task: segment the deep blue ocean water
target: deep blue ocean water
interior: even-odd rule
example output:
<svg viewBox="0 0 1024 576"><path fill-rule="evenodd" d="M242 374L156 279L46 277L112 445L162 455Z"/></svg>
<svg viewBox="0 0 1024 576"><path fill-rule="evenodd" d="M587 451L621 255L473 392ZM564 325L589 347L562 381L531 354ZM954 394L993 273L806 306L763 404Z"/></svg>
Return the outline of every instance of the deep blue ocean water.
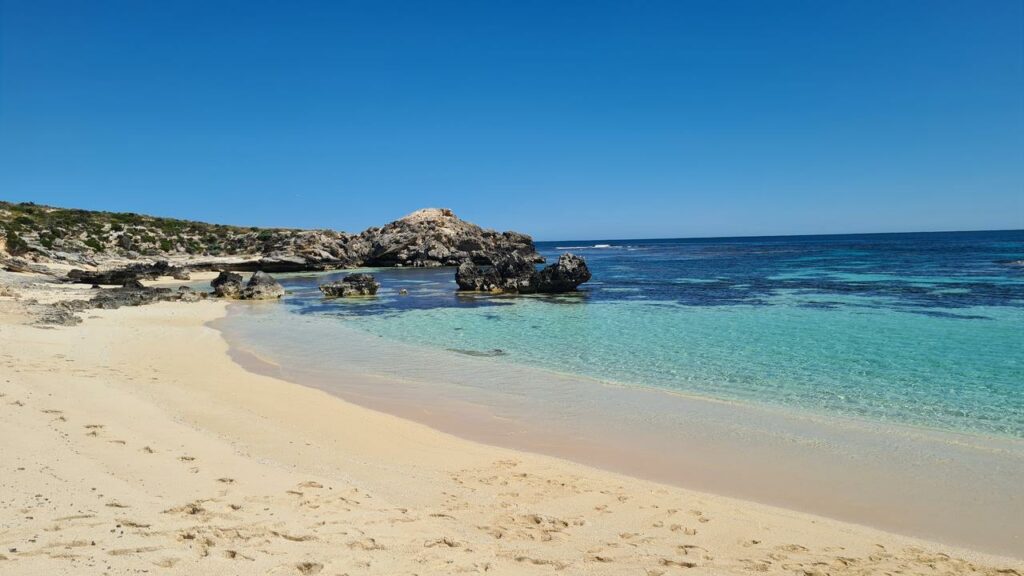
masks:
<svg viewBox="0 0 1024 576"><path fill-rule="evenodd" d="M373 270L383 287L375 298L325 300L316 285L346 273L281 278L291 295L284 300L290 313L336 319L345 326L395 340L630 385L657 387L694 395L954 431L1024 438L1024 231L667 240L594 240L538 243L539 250L551 261L566 250L585 256L595 278L578 293L560 296L498 296L456 293L453 268Z"/></svg>

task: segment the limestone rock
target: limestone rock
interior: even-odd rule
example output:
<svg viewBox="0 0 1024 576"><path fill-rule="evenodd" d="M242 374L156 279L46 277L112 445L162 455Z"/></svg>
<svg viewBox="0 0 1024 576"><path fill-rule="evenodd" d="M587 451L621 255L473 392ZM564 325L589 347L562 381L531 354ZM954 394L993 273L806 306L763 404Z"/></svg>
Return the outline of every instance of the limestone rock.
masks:
<svg viewBox="0 0 1024 576"><path fill-rule="evenodd" d="M243 287L241 275L226 271L222 271L211 283L211 286L214 290L215 295L219 297L238 299L242 296Z"/></svg>
<svg viewBox="0 0 1024 576"><path fill-rule="evenodd" d="M580 285L590 280L592 276L583 258L570 253L565 253L560 256L557 262L544 268L537 273L533 281L536 291L542 293L560 293L574 291Z"/></svg>
<svg viewBox="0 0 1024 576"><path fill-rule="evenodd" d="M454 266L468 260L481 264L491 264L491 255L496 254L502 255L515 253L532 262L542 262L530 237L516 232L499 232L487 229L460 219L450 209L438 208L427 208L412 213L379 229L370 228L360 236L369 245L362 264L370 266L408 266L421 267Z"/></svg>
<svg viewBox="0 0 1024 576"><path fill-rule="evenodd" d="M462 262L456 272L456 281L461 291L482 291L518 293L559 293L575 291L578 286L591 279L591 274L583 258L572 254L562 254L557 262L538 271L532 263L521 255L515 252L505 255L491 255L492 265L482 266L470 261Z"/></svg>
<svg viewBox="0 0 1024 576"><path fill-rule="evenodd" d="M284 288L270 275L262 271L257 271L251 277L245 288L242 291L241 298L249 300L269 300L281 298L285 293Z"/></svg>
<svg viewBox="0 0 1024 576"><path fill-rule="evenodd" d="M327 297L343 297L375 295L380 286L373 276L369 274L356 273L347 275L340 281L320 285L319 290Z"/></svg>

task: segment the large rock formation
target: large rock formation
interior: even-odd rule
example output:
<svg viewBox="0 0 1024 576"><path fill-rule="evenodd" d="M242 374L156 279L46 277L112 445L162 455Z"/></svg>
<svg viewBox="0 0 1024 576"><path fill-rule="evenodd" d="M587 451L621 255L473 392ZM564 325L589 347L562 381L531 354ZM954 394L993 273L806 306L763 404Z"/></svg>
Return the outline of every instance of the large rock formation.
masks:
<svg viewBox="0 0 1024 576"><path fill-rule="evenodd" d="M544 261L536 252L532 239L526 235L514 232L501 232L485 229L460 219L450 209L430 208L416 211L379 229L369 229L360 236L369 243L369 249L363 258L363 266L419 266L428 267L456 265L467 259L481 264L490 264L492 254L518 254L532 261L539 262Z"/></svg>
<svg viewBox="0 0 1024 576"><path fill-rule="evenodd" d="M538 271L532 263L516 253L505 256L491 256L493 264L482 266L469 261L462 263L456 271L456 281L460 290L520 293L558 293L575 291L579 285L588 281L592 277L584 259L572 254L562 254L558 261Z"/></svg>
<svg viewBox="0 0 1024 576"><path fill-rule="evenodd" d="M369 274L358 273L347 275L340 281L324 284L319 286L320 291L327 297L342 297L375 295L380 286L373 276Z"/></svg>
<svg viewBox="0 0 1024 576"><path fill-rule="evenodd" d="M26 262L71 264L79 268L67 275L69 281L92 284L121 285L128 280L172 276L184 280L189 270L217 270L283 272L341 269L362 266L454 266L467 259L481 265L492 264L492 255L502 256L515 253L532 262L542 262L529 235L512 232L496 232L459 219L450 209L436 208L421 209L382 227L368 229L357 235L331 230L268 229L227 226L122 213L95 212L0 202L0 234L8 253L14 248ZM0 254L4 268L16 265L3 263L12 259Z"/></svg>

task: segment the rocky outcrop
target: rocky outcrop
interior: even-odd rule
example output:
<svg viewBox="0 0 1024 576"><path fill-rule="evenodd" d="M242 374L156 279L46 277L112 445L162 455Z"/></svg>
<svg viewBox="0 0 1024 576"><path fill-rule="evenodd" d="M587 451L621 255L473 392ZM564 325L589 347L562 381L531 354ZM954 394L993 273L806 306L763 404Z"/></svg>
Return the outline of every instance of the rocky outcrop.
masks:
<svg viewBox="0 0 1024 576"><path fill-rule="evenodd" d="M241 297L243 289L243 281L241 275L231 272L223 271L210 283L215 295L219 297L237 299Z"/></svg>
<svg viewBox="0 0 1024 576"><path fill-rule="evenodd" d="M200 293L187 286L180 286L178 289L178 300L185 302L197 302L205 298L209 295L204 292Z"/></svg>
<svg viewBox="0 0 1024 576"><path fill-rule="evenodd" d="M498 232L461 220L450 209L434 208L419 210L385 226L354 234L330 230L306 230L228 226L126 213L99 212L0 202L0 237L4 244L0 251L41 263L56 262L105 271L76 273L81 282L121 286L128 278L112 277L127 263L169 261L195 269L282 272L353 268L361 265L384 266L431 266L456 265L465 260L490 265L490 255L516 253L535 262L542 261L529 236L514 232Z"/></svg>
<svg viewBox="0 0 1024 576"><path fill-rule="evenodd" d="M460 264L456 272L456 281L461 291L480 291L518 293L524 294L535 293L558 293L575 291L579 285L588 281L591 275L584 259L572 254L562 254L558 261L538 271L532 263L515 252L505 256L491 256L492 264L483 266L469 261Z"/></svg>
<svg viewBox="0 0 1024 576"><path fill-rule="evenodd" d="M244 286L241 275L225 271L222 271L211 283L215 296L232 299L259 300L267 300L278 299L285 294L284 288L270 275L261 271L255 272Z"/></svg>
<svg viewBox="0 0 1024 576"><path fill-rule="evenodd" d="M345 276L342 280L318 286L320 290L326 297L333 298L340 297L363 296L375 295L379 289L380 285L371 274L356 273Z"/></svg>
<svg viewBox="0 0 1024 576"><path fill-rule="evenodd" d="M565 253L560 256L557 262L540 270L533 279L533 283L537 292L542 293L557 293L570 292L576 290L578 286L590 280L592 276L583 258L570 253Z"/></svg>
<svg viewBox="0 0 1024 576"><path fill-rule="evenodd" d="M485 229L460 219L449 209L429 208L416 211L379 229L368 229L359 239L367 243L367 251L363 258L363 266L415 266L419 267L454 266L468 259L479 264L490 264L492 254L518 254L531 261L538 262L543 261L537 252L530 236L513 232L501 232Z"/></svg>
<svg viewBox="0 0 1024 576"><path fill-rule="evenodd" d="M154 263L137 263L118 268L96 271L89 271L78 269L73 269L67 273L68 280L77 283L103 285L120 285L144 279L153 280L163 276L168 276L178 279L188 280L189 276L187 270L170 265L167 261L158 261Z"/></svg>
<svg viewBox="0 0 1024 576"><path fill-rule="evenodd" d="M272 277L268 274L262 271L257 271L251 277L241 295L242 299L251 300L271 300L281 298L285 293L284 288Z"/></svg>
<svg viewBox="0 0 1024 576"><path fill-rule="evenodd" d="M20 258L6 258L0 257L0 269L11 272L22 273L34 273L48 275L52 275L52 273L46 266L30 263Z"/></svg>
<svg viewBox="0 0 1024 576"><path fill-rule="evenodd" d="M92 298L87 300L66 300L47 305L40 305L41 309L37 311L36 323L47 325L72 326L82 322L78 313L91 309L115 309L127 306L138 306L167 301L197 302L207 296L202 293L196 293L192 289L183 286L176 291L166 288L124 286L120 288L104 289L98 290Z"/></svg>

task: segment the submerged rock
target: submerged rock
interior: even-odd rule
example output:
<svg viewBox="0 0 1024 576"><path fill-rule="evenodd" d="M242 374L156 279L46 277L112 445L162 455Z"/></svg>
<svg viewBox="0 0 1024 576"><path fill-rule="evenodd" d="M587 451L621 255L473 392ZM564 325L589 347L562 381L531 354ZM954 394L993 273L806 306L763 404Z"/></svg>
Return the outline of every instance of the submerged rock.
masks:
<svg viewBox="0 0 1024 576"><path fill-rule="evenodd" d="M340 281L330 283L319 286L320 291L327 297L342 297L375 295L380 285L371 274L356 273L347 275Z"/></svg>
<svg viewBox="0 0 1024 576"><path fill-rule="evenodd" d="M252 276L243 291L241 297L248 300L262 300L279 299L285 294L285 290L275 279L265 272L257 271Z"/></svg>
<svg viewBox="0 0 1024 576"><path fill-rule="evenodd" d="M456 272L456 281L461 291L478 291L524 293L558 293L575 291L580 284L590 281L591 275L584 259L572 254L562 254L557 262L538 271L531 262L519 254L513 253L505 256L492 256L492 266L482 266L469 261L461 263Z"/></svg>
<svg viewBox="0 0 1024 576"><path fill-rule="evenodd" d="M231 272L223 271L211 282L211 286L214 290L215 295L219 297L230 298L236 299L241 298L243 287L241 275Z"/></svg>

